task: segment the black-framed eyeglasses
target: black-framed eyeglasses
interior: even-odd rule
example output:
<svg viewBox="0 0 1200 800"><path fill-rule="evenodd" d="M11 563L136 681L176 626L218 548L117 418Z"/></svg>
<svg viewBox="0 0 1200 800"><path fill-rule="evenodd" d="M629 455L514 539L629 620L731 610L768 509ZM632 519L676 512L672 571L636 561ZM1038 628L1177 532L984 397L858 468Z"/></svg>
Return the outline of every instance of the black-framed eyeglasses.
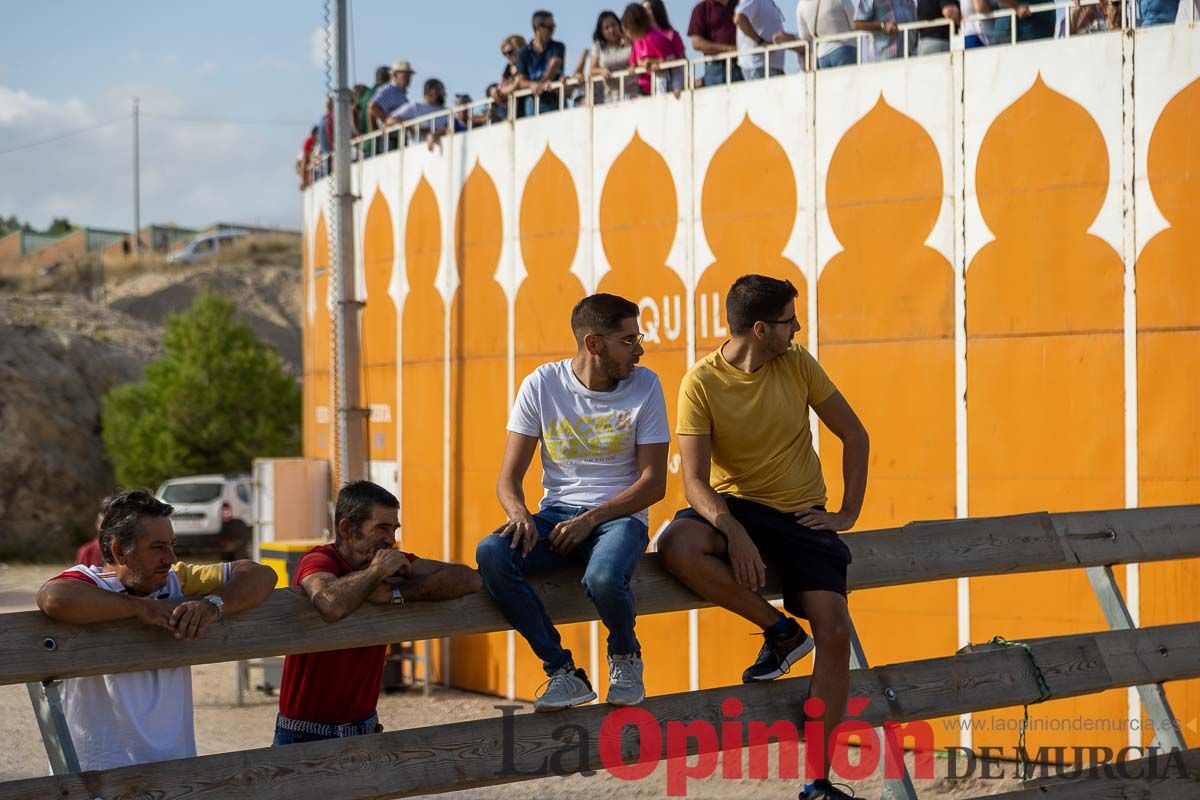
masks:
<svg viewBox="0 0 1200 800"><path fill-rule="evenodd" d="M507 58L512 56L516 53L514 48L501 49L502 55Z"/></svg>
<svg viewBox="0 0 1200 800"><path fill-rule="evenodd" d="M761 320L767 324L778 325L786 324L790 326L793 325L799 325L797 315L792 315L791 317L781 320Z"/></svg>

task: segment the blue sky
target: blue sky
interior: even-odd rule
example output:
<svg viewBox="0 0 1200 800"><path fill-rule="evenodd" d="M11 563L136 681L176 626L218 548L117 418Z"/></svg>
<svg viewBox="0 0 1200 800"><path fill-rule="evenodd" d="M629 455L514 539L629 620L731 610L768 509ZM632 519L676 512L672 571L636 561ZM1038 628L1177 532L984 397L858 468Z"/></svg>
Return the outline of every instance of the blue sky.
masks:
<svg viewBox="0 0 1200 800"><path fill-rule="evenodd" d="M9 0L0 3L0 175L0 215L15 214L40 226L64 214L78 224L122 228L131 226L131 127L126 119L62 141L7 153L1 151L128 115L133 95L142 98L142 221L201 226L217 220L297 226L299 207L292 165L307 128L319 116L324 86L320 41L325 5L319 0L209 0L203 3L91 2L72 0L52 5ZM451 94L465 92L478 99L500 72L499 41L510 32L529 36L529 15L540 7L554 12L571 65L589 41L598 10L623 6L580 1L466 0L435 2L352 0L353 67L358 82L369 83L375 66L403 58L414 62L417 83L433 75L444 80ZM177 121L152 118L153 113L283 124L259 125ZM675 27L685 29L693 0L666 0ZM794 30L794 4L784 0L780 5Z"/></svg>

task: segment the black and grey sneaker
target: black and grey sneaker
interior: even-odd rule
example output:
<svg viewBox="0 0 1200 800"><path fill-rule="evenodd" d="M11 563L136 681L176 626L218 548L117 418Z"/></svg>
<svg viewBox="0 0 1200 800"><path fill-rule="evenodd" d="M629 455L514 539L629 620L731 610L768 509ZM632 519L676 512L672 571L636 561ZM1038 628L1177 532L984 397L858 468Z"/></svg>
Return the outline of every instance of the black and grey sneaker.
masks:
<svg viewBox="0 0 1200 800"><path fill-rule="evenodd" d="M742 683L748 683L774 679L788 672L791 666L814 649L814 641L794 620L790 620L793 633L773 636L764 631L764 643L755 662L743 672Z"/></svg>
<svg viewBox="0 0 1200 800"><path fill-rule="evenodd" d="M833 784L825 779L819 779L803 787L798 796L798 800L866 800L854 795L852 787L845 784ZM844 787L848 792L837 787Z"/></svg>
<svg viewBox="0 0 1200 800"><path fill-rule="evenodd" d="M534 712L544 712L557 711L590 702L597 697L583 669L577 669L569 664L550 676L544 685L546 691L535 698Z"/></svg>

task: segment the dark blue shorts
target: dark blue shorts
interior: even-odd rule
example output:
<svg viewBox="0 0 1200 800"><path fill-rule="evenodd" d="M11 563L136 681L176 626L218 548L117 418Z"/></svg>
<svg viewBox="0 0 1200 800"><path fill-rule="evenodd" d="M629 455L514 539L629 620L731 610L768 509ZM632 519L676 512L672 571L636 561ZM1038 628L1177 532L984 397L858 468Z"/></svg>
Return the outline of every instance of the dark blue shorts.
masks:
<svg viewBox="0 0 1200 800"><path fill-rule="evenodd" d="M807 618L800 601L800 592L819 590L836 592L844 597L847 593L847 568L852 559L849 549L836 532L814 530L797 523L793 512L782 512L763 504L726 494L722 494L731 514L746 530L766 564L768 577L774 573L780 581L785 609L794 615ZM696 520L712 527L702 515L689 507L676 513L674 519Z"/></svg>

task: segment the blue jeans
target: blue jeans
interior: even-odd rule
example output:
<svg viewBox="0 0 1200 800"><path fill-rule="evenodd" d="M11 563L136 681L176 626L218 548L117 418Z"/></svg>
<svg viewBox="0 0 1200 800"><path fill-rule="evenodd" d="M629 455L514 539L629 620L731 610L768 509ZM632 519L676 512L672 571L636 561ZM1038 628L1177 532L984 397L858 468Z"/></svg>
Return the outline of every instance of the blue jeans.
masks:
<svg viewBox="0 0 1200 800"><path fill-rule="evenodd" d="M817 65L818 69L826 69L834 67L850 65L856 63L856 49L852 46L843 46L817 59Z"/></svg>
<svg viewBox="0 0 1200 800"><path fill-rule="evenodd" d="M1179 0L1138 0L1137 6L1138 20L1138 27L1144 27L1163 24L1171 24L1175 22L1178 12Z"/></svg>
<svg viewBox="0 0 1200 800"><path fill-rule="evenodd" d="M493 533L482 540L477 547L476 557L483 584L498 605L509 624L528 641L548 675L573 662L571 652L562 648L560 635L549 618L539 596L524 578L528 575L581 564L586 565L582 584L608 630L607 648L610 655L625 655L641 652L634 631L636 615L635 600L629 581L648 544L647 526L639 520L628 516L611 520L596 527L588 538L564 556L551 551L548 539L556 524L584 513L588 509L554 503L533 515L538 535L538 542L526 557L510 546L510 540Z"/></svg>
<svg viewBox="0 0 1200 800"><path fill-rule="evenodd" d="M326 740L338 737L325 736L309 733L304 733L276 728L272 746L281 746L316 741Z"/></svg>
<svg viewBox="0 0 1200 800"><path fill-rule="evenodd" d="M706 62L704 69L704 86L710 86L722 85L726 83L726 62L732 62L732 58ZM743 80L741 68L735 63L729 63L730 82L739 82Z"/></svg>

